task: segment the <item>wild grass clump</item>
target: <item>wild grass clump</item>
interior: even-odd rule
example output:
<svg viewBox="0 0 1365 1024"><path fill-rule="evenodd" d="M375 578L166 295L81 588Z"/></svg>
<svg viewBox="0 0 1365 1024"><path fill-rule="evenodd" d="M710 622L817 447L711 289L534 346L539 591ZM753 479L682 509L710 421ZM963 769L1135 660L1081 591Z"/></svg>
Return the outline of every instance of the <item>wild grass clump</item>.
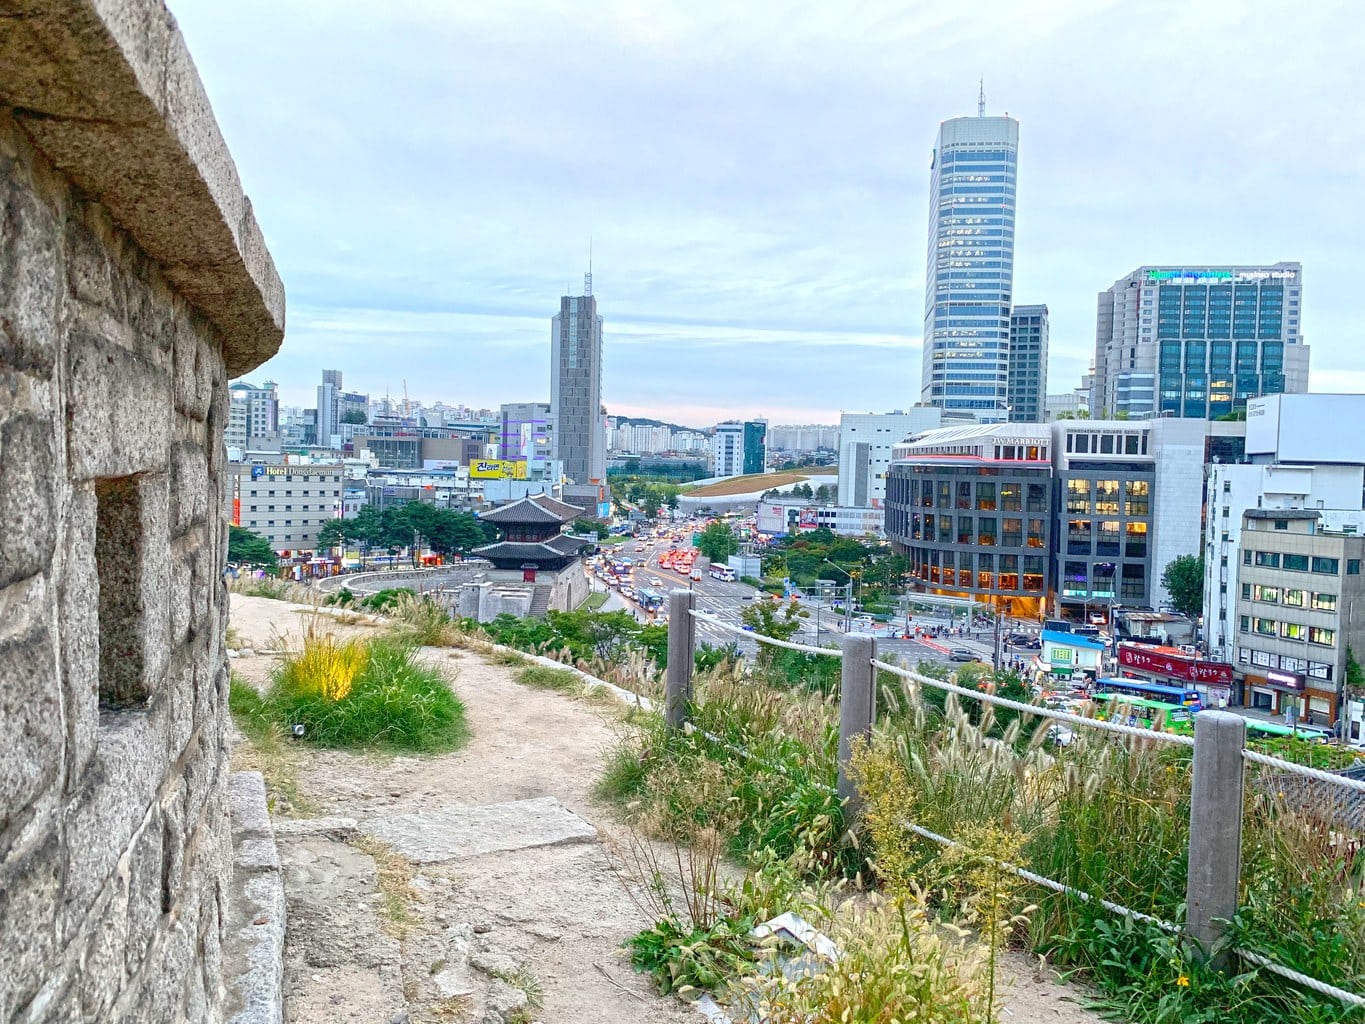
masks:
<svg viewBox="0 0 1365 1024"><path fill-rule="evenodd" d="M516 676L517 681L523 685L536 689L549 690L570 695L578 695L583 689L582 678L575 673L566 669L553 669L545 666L532 664L520 670Z"/></svg>
<svg viewBox="0 0 1365 1024"><path fill-rule="evenodd" d="M312 595L307 588L293 582L267 576L259 578L248 576L239 576L229 581L229 591L246 596L302 603L307 603Z"/></svg>
<svg viewBox="0 0 1365 1024"><path fill-rule="evenodd" d="M468 734L464 707L440 672L416 660L414 647L386 638L344 641L310 631L301 650L287 655L274 674L272 685L254 714L289 733L302 725L302 741L326 747L429 753L449 752L463 744Z"/></svg>
<svg viewBox="0 0 1365 1024"><path fill-rule="evenodd" d="M923 899L909 894L885 899L876 895L860 900L848 900L834 907L807 907L808 921L832 941L839 956L812 958L805 968L783 970L774 947L768 968L750 974L736 986L741 1000L756 1010L755 1018L780 1024L838 1024L851 1021L885 1023L910 1020L920 1024L987 1024L996 1020L993 995L987 983L986 952L963 932L934 921Z"/></svg>
<svg viewBox="0 0 1365 1024"><path fill-rule="evenodd" d="M384 604L381 611L390 616L392 621L391 632L394 638L404 644L416 646L455 646L462 632L457 623L434 601L429 598L416 596L409 591L385 591L380 594L394 594L393 599Z"/></svg>

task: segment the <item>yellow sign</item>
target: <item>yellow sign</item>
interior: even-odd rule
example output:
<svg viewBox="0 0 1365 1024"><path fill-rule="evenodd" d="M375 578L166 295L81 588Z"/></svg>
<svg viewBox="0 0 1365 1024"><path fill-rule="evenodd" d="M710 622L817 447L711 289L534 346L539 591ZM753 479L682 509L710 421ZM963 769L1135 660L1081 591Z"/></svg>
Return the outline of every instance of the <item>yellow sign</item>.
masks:
<svg viewBox="0 0 1365 1024"><path fill-rule="evenodd" d="M476 479L501 479L508 478L520 480L527 479L527 461L499 460L478 460L471 463L469 469L470 477Z"/></svg>

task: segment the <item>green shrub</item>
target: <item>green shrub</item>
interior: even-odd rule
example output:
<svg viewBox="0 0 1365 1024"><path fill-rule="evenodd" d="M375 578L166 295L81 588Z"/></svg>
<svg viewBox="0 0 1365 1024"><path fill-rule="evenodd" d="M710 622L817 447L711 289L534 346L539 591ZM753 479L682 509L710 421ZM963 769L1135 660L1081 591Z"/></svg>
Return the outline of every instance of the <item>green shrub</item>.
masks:
<svg viewBox="0 0 1365 1024"><path fill-rule="evenodd" d="M413 647L387 639L363 641L364 661L346 686L336 686L306 669L314 638L307 639L304 651L288 657L275 673L274 682L263 703L269 719L287 729L298 723L303 726L302 740L319 746L433 753L449 751L461 746L468 736L464 706L438 671L415 660Z"/></svg>

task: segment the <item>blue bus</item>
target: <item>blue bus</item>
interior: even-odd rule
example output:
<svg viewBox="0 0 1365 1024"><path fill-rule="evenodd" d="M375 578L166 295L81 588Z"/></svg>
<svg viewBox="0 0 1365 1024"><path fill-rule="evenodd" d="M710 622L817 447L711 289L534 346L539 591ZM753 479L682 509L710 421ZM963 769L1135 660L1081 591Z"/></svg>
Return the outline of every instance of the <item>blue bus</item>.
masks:
<svg viewBox="0 0 1365 1024"><path fill-rule="evenodd" d="M664 597L662 593L647 589L640 589L638 592L638 599L641 607L647 610L652 610L660 608L664 602Z"/></svg>
<svg viewBox="0 0 1365 1024"><path fill-rule="evenodd" d="M1202 710L1202 699L1197 690L1148 682L1140 680L1123 678L1105 678L1096 681L1094 687L1096 693L1108 693L1150 700L1176 707L1187 707L1194 711Z"/></svg>

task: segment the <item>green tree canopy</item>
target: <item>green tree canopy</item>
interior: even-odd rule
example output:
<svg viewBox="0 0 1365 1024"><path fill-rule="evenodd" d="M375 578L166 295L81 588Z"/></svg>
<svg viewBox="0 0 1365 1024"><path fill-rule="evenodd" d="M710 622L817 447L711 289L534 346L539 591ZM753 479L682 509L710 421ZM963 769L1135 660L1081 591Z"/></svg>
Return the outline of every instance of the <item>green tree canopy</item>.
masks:
<svg viewBox="0 0 1365 1024"><path fill-rule="evenodd" d="M274 568L278 563L277 555L266 538L250 530L234 525L229 525L228 561L233 563L258 565Z"/></svg>
<svg viewBox="0 0 1365 1024"><path fill-rule="evenodd" d="M363 424L367 423L367 415L365 411L360 409L348 409L341 415L341 422L347 424Z"/></svg>
<svg viewBox="0 0 1365 1024"><path fill-rule="evenodd" d="M722 562L739 550L739 544L729 524L721 519L711 522L697 537L697 546L700 553L714 562Z"/></svg>
<svg viewBox="0 0 1365 1024"><path fill-rule="evenodd" d="M1164 569L1161 580L1163 586L1171 596L1173 606L1179 613L1192 617L1198 616L1202 611L1204 584L1204 563L1202 557L1191 555L1182 555L1172 560Z"/></svg>

